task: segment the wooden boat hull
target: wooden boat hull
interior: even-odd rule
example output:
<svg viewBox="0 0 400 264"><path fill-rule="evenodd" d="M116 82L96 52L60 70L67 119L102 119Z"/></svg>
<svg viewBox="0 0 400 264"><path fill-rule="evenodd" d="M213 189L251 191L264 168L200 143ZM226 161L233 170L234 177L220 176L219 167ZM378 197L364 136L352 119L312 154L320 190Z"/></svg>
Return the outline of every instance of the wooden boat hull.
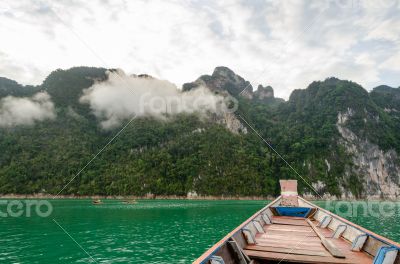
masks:
<svg viewBox="0 0 400 264"><path fill-rule="evenodd" d="M292 263L323 263L400 264L399 244L372 232L326 210L302 198L297 196L297 183L281 181L282 195L249 218L203 254L203 255L192 263L197 264L233 264ZM288 185L292 185L289 191L285 190ZM296 191L292 190L296 185Z"/></svg>
<svg viewBox="0 0 400 264"><path fill-rule="evenodd" d="M100 200L93 200L92 203L94 205L100 205L104 203Z"/></svg>

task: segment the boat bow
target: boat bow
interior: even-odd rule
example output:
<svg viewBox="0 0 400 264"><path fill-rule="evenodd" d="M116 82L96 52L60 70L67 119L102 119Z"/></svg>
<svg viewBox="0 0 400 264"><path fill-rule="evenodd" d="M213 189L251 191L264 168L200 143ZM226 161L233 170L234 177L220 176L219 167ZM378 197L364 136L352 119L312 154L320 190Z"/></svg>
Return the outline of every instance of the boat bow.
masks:
<svg viewBox="0 0 400 264"><path fill-rule="evenodd" d="M199 258L192 263L197 264L237 264L289 263L316 263L393 264L400 264L399 244L376 234L328 211L300 197L297 192L297 181L291 180L280 180L281 195L248 219L208 250Z"/></svg>

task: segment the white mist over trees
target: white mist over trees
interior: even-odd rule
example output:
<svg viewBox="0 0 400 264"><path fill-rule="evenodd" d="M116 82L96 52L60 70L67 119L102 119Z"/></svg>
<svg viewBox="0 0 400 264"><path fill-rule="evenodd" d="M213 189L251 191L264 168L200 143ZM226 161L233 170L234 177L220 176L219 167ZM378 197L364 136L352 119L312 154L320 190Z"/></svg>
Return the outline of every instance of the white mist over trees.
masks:
<svg viewBox="0 0 400 264"><path fill-rule="evenodd" d="M120 70L115 71L108 71L108 80L96 83L91 87L84 90L84 95L80 98L80 102L88 104L98 119L101 120L101 126L105 129L113 128L121 124L123 120L132 118L134 116L150 116L161 119L166 119L170 116L180 113L197 113L204 116L209 112L213 113L224 112L228 111L223 97L215 94L205 87L200 87L187 92L183 92L177 88L177 86L166 80L159 80L146 75L140 76L133 75L129 76Z"/></svg>
<svg viewBox="0 0 400 264"><path fill-rule="evenodd" d="M38 121L43 121L47 119L54 119L56 116L53 102L51 100L49 95L45 92L41 92L36 94L31 97L18 97L8 96L0 100L0 127L11 127L19 125L32 125Z"/></svg>

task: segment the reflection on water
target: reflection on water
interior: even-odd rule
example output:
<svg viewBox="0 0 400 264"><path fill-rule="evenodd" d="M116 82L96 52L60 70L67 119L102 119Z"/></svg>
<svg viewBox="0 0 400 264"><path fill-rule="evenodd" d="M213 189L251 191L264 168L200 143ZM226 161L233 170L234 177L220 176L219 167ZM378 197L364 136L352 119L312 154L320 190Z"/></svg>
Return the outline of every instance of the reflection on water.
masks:
<svg viewBox="0 0 400 264"><path fill-rule="evenodd" d="M267 203L266 201L197 201L167 200L159 201L151 200L141 201L137 204L124 204L116 200L106 200L102 205L92 205L90 200L56 200L52 202L54 209L53 214L47 218L41 218L37 216L15 218L9 217L0 219L0 263L92 263L90 257L53 222L54 218L98 263L190 263L226 234ZM398 213L388 219L384 219L367 216L349 218L354 222L395 240L400 240L398 232L400 226ZM382 226L382 222L388 223Z"/></svg>

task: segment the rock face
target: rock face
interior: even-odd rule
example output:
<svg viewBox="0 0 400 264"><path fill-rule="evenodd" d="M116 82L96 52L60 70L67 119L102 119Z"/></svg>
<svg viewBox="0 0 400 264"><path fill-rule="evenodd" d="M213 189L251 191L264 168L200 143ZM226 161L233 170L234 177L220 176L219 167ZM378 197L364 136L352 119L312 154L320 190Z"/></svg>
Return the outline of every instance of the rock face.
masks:
<svg viewBox="0 0 400 264"><path fill-rule="evenodd" d="M274 91L272 87L270 86L263 87L262 85L259 85L256 92L255 91L255 96L259 99L261 100L267 98L274 98Z"/></svg>
<svg viewBox="0 0 400 264"><path fill-rule="evenodd" d="M195 88L200 86L204 86L209 88L209 89L217 94L220 94L225 96L230 95L234 97L243 97L252 100L259 100L267 102L280 103L284 102L284 99L274 97L274 89L270 86L266 86L258 85L257 91L253 92L253 88L249 81L247 81L243 78L235 73L230 69L226 67L216 67L212 75L203 75L199 77L196 81L184 84L182 88L183 91L187 91Z"/></svg>
<svg viewBox="0 0 400 264"><path fill-rule="evenodd" d="M249 81L247 81L240 76L236 74L230 69L226 67L216 67L212 75L204 75L200 77L195 81L190 83L183 84L183 91L187 91L196 88L200 86L204 86L208 88L215 93L224 96L232 96L234 97L241 96L252 100L253 96L252 86ZM234 113L223 113L221 114L214 115L214 121L221 124L225 125L231 132L236 133L247 133L247 129L239 120Z"/></svg>
<svg viewBox="0 0 400 264"><path fill-rule="evenodd" d="M373 144L366 139L362 139L345 126L348 121L356 113L350 108L344 113L339 112L336 126L342 138L340 143L345 147L347 152L352 155L353 166L350 168L346 168L346 176L348 177L352 174L358 175L362 178L362 182L365 196L372 198L379 198L398 199L400 196L400 167L398 161L398 155L395 150L382 151L376 144Z"/></svg>
<svg viewBox="0 0 400 264"><path fill-rule="evenodd" d="M199 86L206 86L211 90L219 94L224 94L228 93L233 96L237 96L239 95L251 99L253 96L253 88L249 81L247 81L240 76L236 74L230 69L226 67L216 67L212 75L203 75L195 81L191 83L187 83L183 85L183 91L189 90Z"/></svg>
<svg viewBox="0 0 400 264"><path fill-rule="evenodd" d="M242 133L246 134L248 132L247 129L233 113L225 113L222 118L219 119L219 122L225 125L228 129L234 133Z"/></svg>
<svg viewBox="0 0 400 264"><path fill-rule="evenodd" d="M183 91L187 91L202 86L207 87L216 94L224 96L230 96L236 98L244 97L250 100L258 100L273 104L278 104L284 102L284 100L279 98L275 98L273 88L270 86L265 86L259 85L257 91L253 93L253 88L250 82L238 75L229 68L220 66L215 68L212 75L201 75L196 81L189 83L185 83L182 88ZM235 133L247 133L247 127L238 119L234 113L225 113L221 115L215 116L215 121L224 125L231 131Z"/></svg>
<svg viewBox="0 0 400 264"><path fill-rule="evenodd" d="M380 86L377 87L376 86L370 94L373 101L379 106L383 108L385 112L389 114L391 116L399 120L400 120L400 88L395 88L383 85Z"/></svg>

